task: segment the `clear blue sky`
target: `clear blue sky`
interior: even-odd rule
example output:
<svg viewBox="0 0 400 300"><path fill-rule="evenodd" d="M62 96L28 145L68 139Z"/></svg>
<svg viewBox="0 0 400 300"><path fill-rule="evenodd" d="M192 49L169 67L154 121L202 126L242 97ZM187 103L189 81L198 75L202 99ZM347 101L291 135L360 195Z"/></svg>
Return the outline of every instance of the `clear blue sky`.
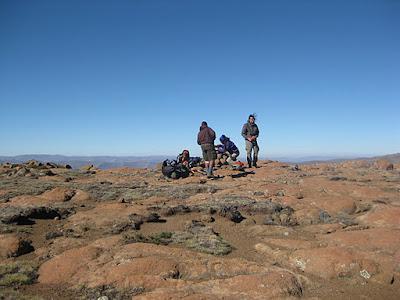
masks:
<svg viewBox="0 0 400 300"><path fill-rule="evenodd" d="M15 1L1 0L0 8L0 155L35 153L76 155L120 155L175 154L185 148L199 155L196 137L200 122L205 119L212 128L231 137L244 152L244 142L239 133L249 113L257 112L261 134L259 142L262 156L356 154L379 154L400 152L400 1L392 0L294 1L150 1Z"/></svg>

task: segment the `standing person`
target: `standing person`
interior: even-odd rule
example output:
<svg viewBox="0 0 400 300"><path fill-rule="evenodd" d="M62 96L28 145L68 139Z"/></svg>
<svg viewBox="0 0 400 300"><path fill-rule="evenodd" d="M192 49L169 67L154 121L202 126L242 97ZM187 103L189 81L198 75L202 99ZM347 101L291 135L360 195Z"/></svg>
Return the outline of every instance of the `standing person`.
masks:
<svg viewBox="0 0 400 300"><path fill-rule="evenodd" d="M249 168L253 167L251 166L257 167L257 164L259 148L257 141L257 139L259 135L259 131L258 127L255 123L255 117L253 114L249 115L247 123L244 124L242 130L242 136L245 138L246 144L247 160ZM252 157L252 150L253 152L253 160Z"/></svg>
<svg viewBox="0 0 400 300"><path fill-rule="evenodd" d="M209 127L208 126L207 122L203 121L201 124L200 130L198 134L197 143L201 146L203 157L205 161L205 164L207 172L207 176L208 178L212 178L213 177L213 173L214 161L216 158L216 153L214 143L216 136L214 130Z"/></svg>

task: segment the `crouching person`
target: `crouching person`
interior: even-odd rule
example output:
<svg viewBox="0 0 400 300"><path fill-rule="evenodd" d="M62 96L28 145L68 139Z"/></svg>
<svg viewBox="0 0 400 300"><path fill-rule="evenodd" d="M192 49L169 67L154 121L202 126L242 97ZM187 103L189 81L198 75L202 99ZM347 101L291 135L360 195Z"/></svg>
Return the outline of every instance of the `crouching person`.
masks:
<svg viewBox="0 0 400 300"><path fill-rule="evenodd" d="M208 126L207 122L203 121L201 125L200 130L198 134L197 143L201 146L203 157L205 164L208 179L213 177L213 173L214 161L216 158L216 153L214 143L216 136L214 130L209 127Z"/></svg>
<svg viewBox="0 0 400 300"><path fill-rule="evenodd" d="M234 161L236 161L238 156L240 155L239 150L235 144L231 141L229 137L227 137L224 135L223 134L220 138L220 141L222 145L222 152L228 156L227 161L229 164Z"/></svg>

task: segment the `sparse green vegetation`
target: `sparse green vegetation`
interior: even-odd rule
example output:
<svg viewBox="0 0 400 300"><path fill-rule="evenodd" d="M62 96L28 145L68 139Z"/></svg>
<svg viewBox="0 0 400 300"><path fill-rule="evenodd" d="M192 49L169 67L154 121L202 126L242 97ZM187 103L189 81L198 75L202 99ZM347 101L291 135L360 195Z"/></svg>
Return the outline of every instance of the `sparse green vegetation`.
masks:
<svg viewBox="0 0 400 300"><path fill-rule="evenodd" d="M206 230L194 233L195 232L162 232L146 236L140 233L126 233L124 236L125 243L151 243L159 245L178 244L182 245L187 248L204 253L215 255L224 255L228 254L232 251L232 247L224 240L206 227Z"/></svg>
<svg viewBox="0 0 400 300"><path fill-rule="evenodd" d="M226 255L232 252L232 247L225 241L220 237L216 236L212 237L213 236L193 236L193 237L186 239L183 243L187 248L195 250L201 252L214 255Z"/></svg>
<svg viewBox="0 0 400 300"><path fill-rule="evenodd" d="M0 286L10 287L13 286L25 285L34 283L37 277L37 267L35 264L25 261L18 261L5 264L0 264Z"/></svg>
<svg viewBox="0 0 400 300"><path fill-rule="evenodd" d="M44 299L40 297L35 295L25 295L20 292L20 291L9 288L10 289L1 289L0 292L0 299L3 300L9 299L12 300L16 299L21 300L42 300Z"/></svg>
<svg viewBox="0 0 400 300"><path fill-rule="evenodd" d="M110 285L104 285L93 288L89 288L83 285L78 288L80 296L76 299L97 299L104 296L109 299L120 300L125 300L132 299L132 296L138 295L144 292L145 289L142 287L136 287L125 289L120 289Z"/></svg>
<svg viewBox="0 0 400 300"><path fill-rule="evenodd" d="M174 233L170 232L163 232L155 234L147 236L146 236L140 233L133 233L135 234L129 233L125 234L123 238L124 238L125 243L137 243L135 242L144 243L148 243L167 245L172 242L171 238L172 238Z"/></svg>

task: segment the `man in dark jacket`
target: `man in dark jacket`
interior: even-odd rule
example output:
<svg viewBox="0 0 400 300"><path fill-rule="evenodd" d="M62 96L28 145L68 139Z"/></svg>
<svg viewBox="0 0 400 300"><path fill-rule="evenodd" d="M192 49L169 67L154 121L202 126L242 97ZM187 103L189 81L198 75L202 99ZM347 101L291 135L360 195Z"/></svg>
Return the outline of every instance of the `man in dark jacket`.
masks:
<svg viewBox="0 0 400 300"><path fill-rule="evenodd" d="M214 130L209 127L208 128L207 122L203 121L201 125L200 130L198 134L197 142L201 147L206 168L207 172L207 177L212 178L213 176L213 172L214 162L216 158L216 155L214 143L216 136Z"/></svg>
<svg viewBox="0 0 400 300"><path fill-rule="evenodd" d="M240 155L239 150L235 144L231 141L229 137L227 137L224 135L223 134L220 138L220 142L222 143L221 147L222 146L220 151L223 153L228 155L229 156L227 162L229 163L232 161L236 161L236 158Z"/></svg>
<svg viewBox="0 0 400 300"><path fill-rule="evenodd" d="M254 115L250 115L248 119L248 122L243 125L242 132L242 136L245 138L246 144L247 160L249 168L253 167L251 166L257 167L257 162L258 158L259 148L257 141L257 139L259 135L259 131L258 127L255 123L255 117ZM253 160L252 157L252 150L253 152Z"/></svg>

